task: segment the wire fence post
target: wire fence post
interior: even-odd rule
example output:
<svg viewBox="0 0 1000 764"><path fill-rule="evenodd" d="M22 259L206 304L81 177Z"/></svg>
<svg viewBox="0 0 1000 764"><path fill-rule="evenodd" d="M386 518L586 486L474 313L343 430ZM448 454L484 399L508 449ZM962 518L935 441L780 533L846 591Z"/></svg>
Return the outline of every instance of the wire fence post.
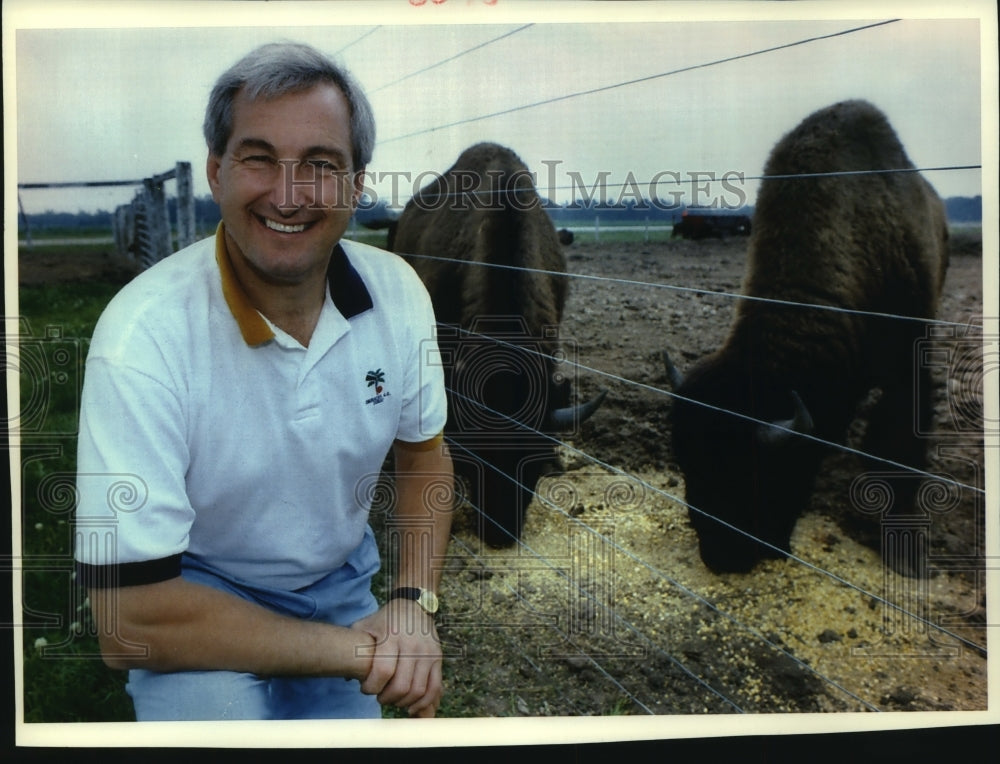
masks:
<svg viewBox="0 0 1000 764"><path fill-rule="evenodd" d="M170 219L163 180L155 177L144 181L151 197L152 228L154 237L154 249L155 263L163 259L173 251L173 239L171 230Z"/></svg>
<svg viewBox="0 0 1000 764"><path fill-rule="evenodd" d="M25 232L25 246L29 249L33 248L32 235L29 221L25 213L20 194L18 194L18 202L19 214L24 224Z"/></svg>
<svg viewBox="0 0 1000 764"><path fill-rule="evenodd" d="M179 249L194 243L197 235L191 164L182 161L166 172L139 180L104 181L58 184L23 184L25 188L45 187L106 186L138 186L135 196L129 204L117 206L111 217L112 235L118 257L142 270L147 268ZM170 180L177 180L176 246L165 184Z"/></svg>
<svg viewBox="0 0 1000 764"><path fill-rule="evenodd" d="M112 218L112 230L116 251L121 259L135 262L135 251L133 245L136 233L135 226L135 214L134 205L121 205L116 208Z"/></svg>
<svg viewBox="0 0 1000 764"><path fill-rule="evenodd" d="M192 170L190 162L177 162L175 170L177 189L177 248L181 249L194 243L196 238L196 229L195 208L193 192Z"/></svg>

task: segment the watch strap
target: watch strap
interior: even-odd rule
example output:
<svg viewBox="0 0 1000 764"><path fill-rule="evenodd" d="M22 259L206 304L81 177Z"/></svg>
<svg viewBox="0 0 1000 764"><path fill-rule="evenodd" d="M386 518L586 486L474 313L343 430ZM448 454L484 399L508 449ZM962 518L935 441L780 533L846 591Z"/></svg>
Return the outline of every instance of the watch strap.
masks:
<svg viewBox="0 0 1000 764"><path fill-rule="evenodd" d="M419 599L421 593L421 589L417 587L399 587L392 591L389 595L388 599L391 600L399 598L413 600L415 601Z"/></svg>
<svg viewBox="0 0 1000 764"><path fill-rule="evenodd" d="M437 597L433 592L416 587L398 587L391 592L388 598L390 601L394 599L405 599L417 602L426 612L433 614L437 609Z"/></svg>

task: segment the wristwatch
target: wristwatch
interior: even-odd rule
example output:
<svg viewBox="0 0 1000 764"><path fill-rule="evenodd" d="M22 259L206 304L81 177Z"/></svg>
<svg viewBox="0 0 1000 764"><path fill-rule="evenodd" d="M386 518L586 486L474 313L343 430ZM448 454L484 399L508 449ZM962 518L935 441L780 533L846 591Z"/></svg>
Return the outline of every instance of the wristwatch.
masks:
<svg viewBox="0 0 1000 764"><path fill-rule="evenodd" d="M424 610L429 614L433 614L438 610L439 604L436 594L430 590L414 587L399 587L389 594L389 600L400 598L415 601Z"/></svg>

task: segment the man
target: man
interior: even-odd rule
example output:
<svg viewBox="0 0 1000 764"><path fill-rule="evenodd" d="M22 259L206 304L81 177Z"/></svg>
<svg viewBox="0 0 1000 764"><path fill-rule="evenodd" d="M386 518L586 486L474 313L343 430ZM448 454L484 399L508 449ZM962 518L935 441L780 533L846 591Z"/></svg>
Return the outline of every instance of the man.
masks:
<svg viewBox="0 0 1000 764"><path fill-rule="evenodd" d="M211 94L204 127L209 153L206 174L223 217L215 236L180 251L137 277L114 298L99 321L89 351L82 399L78 462L77 577L88 589L106 663L129 671L128 689L139 719L277 719L381 716L380 704L398 705L414 716L434 716L442 694L441 655L428 598L437 589L450 526L450 506L424 506L437 483L451 489L452 467L440 435L446 419L442 373L436 358L431 303L417 276L399 257L342 239L359 197L375 137L370 104L348 74L306 45L264 45L221 76ZM379 609L370 587L380 560L368 519L370 487L390 449L394 454L400 553L394 595Z"/></svg>

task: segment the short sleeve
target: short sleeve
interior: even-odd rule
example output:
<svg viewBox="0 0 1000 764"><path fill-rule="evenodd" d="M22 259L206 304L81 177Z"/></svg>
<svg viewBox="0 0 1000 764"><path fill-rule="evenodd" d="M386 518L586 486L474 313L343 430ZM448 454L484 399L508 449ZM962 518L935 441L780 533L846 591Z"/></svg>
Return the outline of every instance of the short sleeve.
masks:
<svg viewBox="0 0 1000 764"><path fill-rule="evenodd" d="M409 306L406 337L408 364L408 394L402 409L397 439L405 444L423 444L441 436L447 419L447 404L442 360L437 340L436 322L430 298L419 278L409 265L404 264L408 277L408 296L407 302Z"/></svg>
<svg viewBox="0 0 1000 764"><path fill-rule="evenodd" d="M75 557L85 586L155 582L180 574L180 554L186 549L194 514L186 495L184 478L188 457L183 431L184 414L175 393L158 380L134 368L102 358L90 358L87 364L82 395L77 463L77 504L75 538Z"/></svg>

